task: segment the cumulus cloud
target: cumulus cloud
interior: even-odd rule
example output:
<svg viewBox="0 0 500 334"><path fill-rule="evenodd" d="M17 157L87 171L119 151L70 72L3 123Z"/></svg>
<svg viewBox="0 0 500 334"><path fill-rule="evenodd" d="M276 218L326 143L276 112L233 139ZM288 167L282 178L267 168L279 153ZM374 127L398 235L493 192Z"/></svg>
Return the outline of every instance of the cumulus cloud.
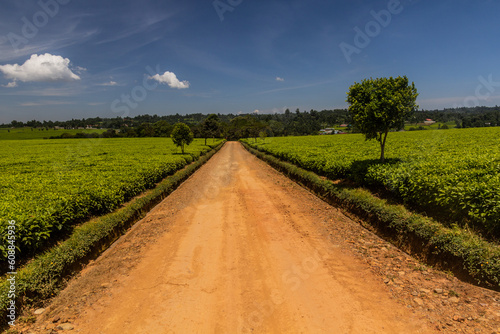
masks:
<svg viewBox="0 0 500 334"><path fill-rule="evenodd" d="M17 81L26 82L45 82L68 81L80 80L80 77L71 71L69 67L70 61L69 59L47 53L42 55L33 54L23 65L13 64L0 65L0 72L2 72L7 79L14 80L6 86L11 87L16 87Z"/></svg>
<svg viewBox="0 0 500 334"><path fill-rule="evenodd" d="M188 81L179 81L177 77L174 73L167 71L165 73L161 75L159 74L149 77L149 79L152 79L162 84L167 84L169 87L179 89L184 89L189 88L190 84Z"/></svg>
<svg viewBox="0 0 500 334"><path fill-rule="evenodd" d="M284 78L278 77L276 77L276 81L283 82L285 81Z"/></svg>

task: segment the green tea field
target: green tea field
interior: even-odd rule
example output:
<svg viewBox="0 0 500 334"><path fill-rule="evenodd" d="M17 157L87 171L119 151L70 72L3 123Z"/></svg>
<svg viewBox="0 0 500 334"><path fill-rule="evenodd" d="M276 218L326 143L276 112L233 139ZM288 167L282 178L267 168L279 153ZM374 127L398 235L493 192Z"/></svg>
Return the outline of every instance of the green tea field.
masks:
<svg viewBox="0 0 500 334"><path fill-rule="evenodd" d="M389 133L386 156L389 160L383 165L378 160L380 149L377 141L366 141L361 134L348 135L270 138L263 141L245 140L252 146L298 166L334 180L341 179L348 179L361 185L385 189L406 203L423 211L445 217L447 222L451 224L456 222L467 225L492 237L498 236L500 231L500 128L485 128L481 129L462 129Z"/></svg>
<svg viewBox="0 0 500 334"><path fill-rule="evenodd" d="M6 257L7 221L17 221L17 245L21 257L38 252L55 233L70 231L76 223L92 216L110 212L132 197L153 186L162 179L188 164L212 147L204 146L204 140L195 140L187 149L186 154L182 155L170 138L135 138L131 139L77 139L55 140L1 140L0 162L0 234L3 241L1 252Z"/></svg>

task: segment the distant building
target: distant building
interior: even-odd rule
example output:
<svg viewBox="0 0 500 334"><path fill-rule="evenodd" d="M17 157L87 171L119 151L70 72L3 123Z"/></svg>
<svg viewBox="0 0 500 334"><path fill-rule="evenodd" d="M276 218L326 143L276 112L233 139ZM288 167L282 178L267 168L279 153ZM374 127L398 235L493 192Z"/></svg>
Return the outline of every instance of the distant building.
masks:
<svg viewBox="0 0 500 334"><path fill-rule="evenodd" d="M424 122L425 125L431 125L435 123L437 123L431 119L426 119Z"/></svg>
<svg viewBox="0 0 500 334"><path fill-rule="evenodd" d="M347 127L350 125L346 124L341 124L340 127Z"/></svg>
<svg viewBox="0 0 500 334"><path fill-rule="evenodd" d="M321 129L319 132L320 135L324 135L337 134L339 133L339 131L332 128L324 128L326 129Z"/></svg>

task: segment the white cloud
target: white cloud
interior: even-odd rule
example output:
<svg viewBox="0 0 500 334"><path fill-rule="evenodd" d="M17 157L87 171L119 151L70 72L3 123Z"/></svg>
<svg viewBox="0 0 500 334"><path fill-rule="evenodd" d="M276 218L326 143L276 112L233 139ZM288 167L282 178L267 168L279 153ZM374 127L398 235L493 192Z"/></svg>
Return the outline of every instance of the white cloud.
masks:
<svg viewBox="0 0 500 334"><path fill-rule="evenodd" d="M157 74L148 78L151 79L155 80L160 83L164 84L168 84L168 86L172 88L183 89L189 88L190 84L188 81L179 81L177 77L174 73L167 71L162 75L158 74Z"/></svg>
<svg viewBox="0 0 500 334"><path fill-rule="evenodd" d="M80 77L72 72L69 67L70 61L69 59L47 53L42 55L33 54L23 65L13 64L0 65L0 72L2 72L7 79L14 80L6 86L15 87L17 81L26 82L44 82L67 81L80 80Z"/></svg>
<svg viewBox="0 0 500 334"><path fill-rule="evenodd" d="M284 78L278 77L276 77L276 81L283 82L285 81Z"/></svg>
<svg viewBox="0 0 500 334"><path fill-rule="evenodd" d="M79 66L75 66L77 67L74 69L75 72L80 73L87 71L87 69Z"/></svg>
<svg viewBox="0 0 500 334"><path fill-rule="evenodd" d="M3 87L10 88L17 87L17 83L14 81L7 84L8 85L3 85Z"/></svg>
<svg viewBox="0 0 500 334"><path fill-rule="evenodd" d="M117 86L118 84L118 83L114 81L112 81L108 82L99 84L96 85L100 86Z"/></svg>
<svg viewBox="0 0 500 334"><path fill-rule="evenodd" d="M37 102L24 102L19 104L20 106L25 107L35 107L42 106L61 105L69 105L74 104L74 102L60 101L41 101Z"/></svg>
<svg viewBox="0 0 500 334"><path fill-rule="evenodd" d="M43 105L44 104L33 102L27 102L23 103L18 104L23 107L34 107Z"/></svg>

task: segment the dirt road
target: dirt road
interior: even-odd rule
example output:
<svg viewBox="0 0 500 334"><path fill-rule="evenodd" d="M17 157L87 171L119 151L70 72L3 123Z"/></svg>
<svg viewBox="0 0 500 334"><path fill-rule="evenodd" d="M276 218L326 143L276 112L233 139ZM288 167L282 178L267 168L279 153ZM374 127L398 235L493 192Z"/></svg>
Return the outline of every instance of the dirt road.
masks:
<svg viewBox="0 0 500 334"><path fill-rule="evenodd" d="M78 333L323 333L432 333L429 324L416 313L403 306L392 298L382 279L372 273L368 265L350 252L343 241L337 240L325 226L326 218L318 213L327 205L279 174L244 150L239 143L228 142L213 158L83 273L48 307L43 320L51 324L45 328L54 328L58 323L70 321Z"/></svg>

